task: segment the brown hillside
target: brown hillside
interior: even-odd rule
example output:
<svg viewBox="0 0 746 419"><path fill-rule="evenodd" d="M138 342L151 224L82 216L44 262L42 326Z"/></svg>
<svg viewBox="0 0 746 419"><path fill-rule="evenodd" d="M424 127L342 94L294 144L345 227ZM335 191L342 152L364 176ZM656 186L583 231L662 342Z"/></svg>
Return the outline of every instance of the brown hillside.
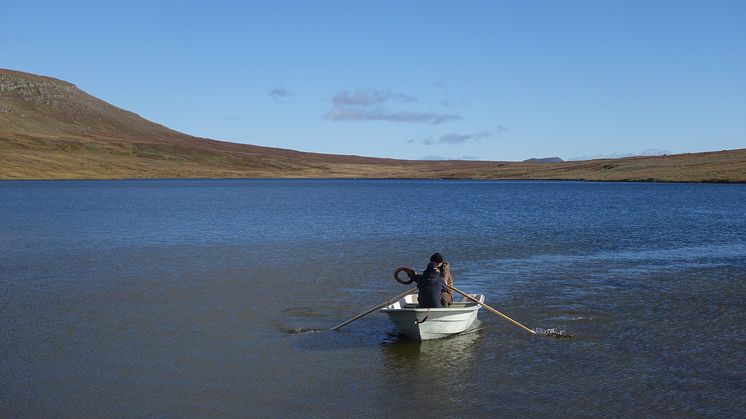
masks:
<svg viewBox="0 0 746 419"><path fill-rule="evenodd" d="M746 149L656 157L646 157L554 163L535 162L433 161L412 161L310 153L218 141L190 136L149 121L131 112L118 108L87 94L69 83L47 77L0 69L0 179L56 179L274 177L450 178L499 179L556 179L642 181L746 182Z"/></svg>

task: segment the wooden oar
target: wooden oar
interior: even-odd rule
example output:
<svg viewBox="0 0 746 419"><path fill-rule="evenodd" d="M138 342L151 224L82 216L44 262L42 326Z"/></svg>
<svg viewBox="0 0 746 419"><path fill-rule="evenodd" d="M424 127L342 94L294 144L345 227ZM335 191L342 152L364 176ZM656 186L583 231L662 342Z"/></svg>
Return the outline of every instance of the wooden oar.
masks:
<svg viewBox="0 0 746 419"><path fill-rule="evenodd" d="M535 336L536 332L530 329L525 326L502 313L486 304L481 302L473 297L456 288L452 286L448 287L453 290L472 301L480 305L489 311L493 312L493 313L498 315L520 327Z"/></svg>
<svg viewBox="0 0 746 419"><path fill-rule="evenodd" d="M386 305L391 304L401 298L417 289L418 288L412 288L398 295L387 300L381 304L375 306L364 312L363 312L356 316L332 328L331 330L337 330L345 325L362 317Z"/></svg>

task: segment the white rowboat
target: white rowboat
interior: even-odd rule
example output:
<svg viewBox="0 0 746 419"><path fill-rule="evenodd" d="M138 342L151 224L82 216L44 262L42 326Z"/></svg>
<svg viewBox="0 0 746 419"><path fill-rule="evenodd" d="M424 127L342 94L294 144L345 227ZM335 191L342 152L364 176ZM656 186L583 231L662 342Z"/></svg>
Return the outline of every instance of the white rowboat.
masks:
<svg viewBox="0 0 746 419"><path fill-rule="evenodd" d="M381 309L380 311L387 314L399 332L404 335L413 339L420 340L436 339L460 333L466 330L475 322L480 305L465 298L460 301L455 301L447 308L417 308L417 294L408 294L400 300ZM484 303L484 295L478 294L469 294L481 303Z"/></svg>

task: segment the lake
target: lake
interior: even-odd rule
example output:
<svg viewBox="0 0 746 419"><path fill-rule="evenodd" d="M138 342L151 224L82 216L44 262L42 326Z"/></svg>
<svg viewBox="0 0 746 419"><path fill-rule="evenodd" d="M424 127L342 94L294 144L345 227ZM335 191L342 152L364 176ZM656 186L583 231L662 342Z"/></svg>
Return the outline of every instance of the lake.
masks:
<svg viewBox="0 0 746 419"><path fill-rule="evenodd" d="M266 180L136 180L106 181L0 182L0 417L141 417L164 416L233 417L282 416L345 417L444 416L594 417L605 416L744 417L746 406L746 185L493 181ZM475 329L451 338L422 342L401 338L383 314L373 313L336 331L325 330L407 289L393 280L393 270L402 265L422 270L435 250L449 260L457 288L486 295L486 302L531 328L559 328L574 336L571 340L535 337L482 309Z"/></svg>

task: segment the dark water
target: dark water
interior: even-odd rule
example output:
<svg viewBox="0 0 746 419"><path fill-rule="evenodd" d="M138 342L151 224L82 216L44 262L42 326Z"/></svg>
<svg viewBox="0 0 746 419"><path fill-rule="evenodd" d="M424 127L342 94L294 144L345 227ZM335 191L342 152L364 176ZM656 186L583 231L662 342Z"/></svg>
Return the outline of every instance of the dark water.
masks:
<svg viewBox="0 0 746 419"><path fill-rule="evenodd" d="M0 417L202 416L207 417L288 416L443 416L595 417L601 416L744 417L746 406L746 185L554 183L550 182L324 181L225 181L0 182ZM441 251L451 263L457 287L485 294L489 304L531 327L562 328L576 337L566 340L534 337L482 310L480 326L468 334L423 343L399 339L383 314L372 314L337 332L293 333L297 330L328 328L406 289L392 280L394 268L404 265L421 269L432 252Z"/></svg>

